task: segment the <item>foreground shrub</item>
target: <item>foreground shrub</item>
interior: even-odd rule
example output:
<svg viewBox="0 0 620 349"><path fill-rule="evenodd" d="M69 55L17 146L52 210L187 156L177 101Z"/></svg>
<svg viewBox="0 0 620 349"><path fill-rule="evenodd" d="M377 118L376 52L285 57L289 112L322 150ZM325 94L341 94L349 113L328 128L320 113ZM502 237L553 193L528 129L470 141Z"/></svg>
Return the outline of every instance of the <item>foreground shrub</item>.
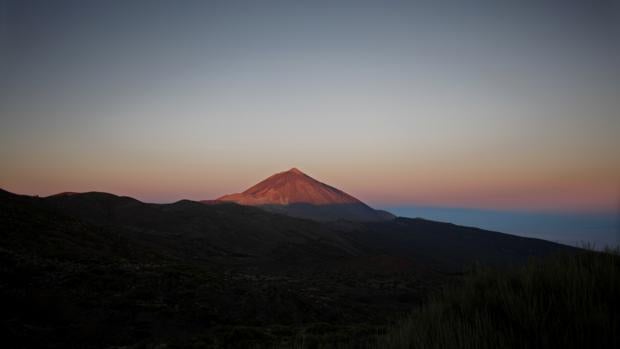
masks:
<svg viewBox="0 0 620 349"><path fill-rule="evenodd" d="M586 348L599 347L620 347L620 257L617 252L609 251L604 253L592 252L558 256L542 260L531 261L527 266L518 269L506 270L476 269L464 276L463 280L448 288L404 321L379 338L375 346L387 348L521 348L576 347Z"/></svg>

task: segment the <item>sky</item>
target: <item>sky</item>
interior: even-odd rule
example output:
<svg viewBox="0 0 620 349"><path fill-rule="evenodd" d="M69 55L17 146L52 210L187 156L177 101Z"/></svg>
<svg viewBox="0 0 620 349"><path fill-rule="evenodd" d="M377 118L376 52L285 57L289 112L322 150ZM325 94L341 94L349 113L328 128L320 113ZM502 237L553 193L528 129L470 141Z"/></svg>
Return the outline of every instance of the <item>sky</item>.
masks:
<svg viewBox="0 0 620 349"><path fill-rule="evenodd" d="M0 0L0 188L18 193L44 195L67 191L103 191L132 196L148 202L171 202L182 198L208 199L243 190L270 175L294 167L376 206L418 205L511 210L604 213L620 212L620 5L617 1L291 1L58 1Z"/></svg>

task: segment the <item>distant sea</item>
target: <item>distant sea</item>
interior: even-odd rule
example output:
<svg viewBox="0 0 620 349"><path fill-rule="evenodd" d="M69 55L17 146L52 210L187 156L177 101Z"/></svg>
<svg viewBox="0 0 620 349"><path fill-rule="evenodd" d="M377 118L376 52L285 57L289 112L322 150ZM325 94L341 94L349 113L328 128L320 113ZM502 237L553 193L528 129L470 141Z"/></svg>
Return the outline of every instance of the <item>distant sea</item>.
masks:
<svg viewBox="0 0 620 349"><path fill-rule="evenodd" d="M409 206L405 207L382 207L386 210L398 216L413 218L423 218L436 221L448 222L460 225L474 227L527 237L532 237L570 245L582 247L586 244L597 249L620 246L620 214L591 214L501 211L459 208L426 207Z"/></svg>

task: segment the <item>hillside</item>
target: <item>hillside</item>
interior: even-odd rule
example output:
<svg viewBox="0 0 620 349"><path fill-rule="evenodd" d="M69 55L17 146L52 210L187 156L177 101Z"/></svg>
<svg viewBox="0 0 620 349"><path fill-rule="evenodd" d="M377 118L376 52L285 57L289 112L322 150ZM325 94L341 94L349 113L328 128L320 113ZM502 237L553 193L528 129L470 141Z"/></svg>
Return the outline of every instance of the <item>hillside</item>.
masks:
<svg viewBox="0 0 620 349"><path fill-rule="evenodd" d="M41 199L41 203L64 214L101 226L118 228L140 241L146 241L179 257L239 265L282 265L279 261L286 260L285 267L299 265L305 268L314 268L320 264L340 261L353 256L360 258L379 255L406 261L408 265L431 266L440 271L458 271L465 265L477 262L500 265L525 262L529 257L543 255L571 248L542 240L521 237L420 219L399 218L394 220L379 222L327 222L323 223L271 213L255 207L232 204L205 205L186 200L171 204L147 204L131 198L104 193L85 193L80 194L53 196Z"/></svg>
<svg viewBox="0 0 620 349"><path fill-rule="evenodd" d="M394 319L405 315L441 285L475 262L498 266L523 263L529 256L574 250L557 244L435 222L404 219L370 223L340 221L323 223L271 213L258 208L233 204L206 205L189 201L166 204L147 204L131 198L102 193L78 193L41 198L14 195L3 191L0 195L0 225L4 228L0 238L0 257L2 261L0 293L4 315L1 325L3 338L27 347L96 347L147 345L162 343L182 346L223 347L268 346L311 334L339 338L357 338L362 341L385 328Z"/></svg>

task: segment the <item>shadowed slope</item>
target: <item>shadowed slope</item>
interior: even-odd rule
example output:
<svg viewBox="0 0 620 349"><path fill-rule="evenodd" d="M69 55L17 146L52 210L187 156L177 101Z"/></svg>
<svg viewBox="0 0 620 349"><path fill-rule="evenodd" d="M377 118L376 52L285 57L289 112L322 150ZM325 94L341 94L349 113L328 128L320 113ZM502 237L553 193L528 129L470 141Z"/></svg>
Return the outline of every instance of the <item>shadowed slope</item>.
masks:
<svg viewBox="0 0 620 349"><path fill-rule="evenodd" d="M147 204L134 199L103 193L60 195L43 198L16 195L0 190L0 285L1 331L6 343L20 343L19 347L82 348L113 347L155 347L163 343L173 347L205 347L205 341L213 347L267 347L277 344L281 338L302 334L347 329L347 338L380 331L373 324L381 326L426 298L426 293L455 272L477 261L491 266L523 262L526 258L575 249L548 242L418 219L399 219L370 223L340 221L331 223L321 223L274 214L254 207L231 204L206 205L185 200L170 204Z"/></svg>
<svg viewBox="0 0 620 349"><path fill-rule="evenodd" d="M92 192L72 195L54 195L41 200L62 212L99 225L124 229L134 237L165 249L173 255L206 261L226 259L227 262L261 263L292 257L287 261L291 263L312 260L320 260L334 256L342 256L357 253L356 249L333 233L316 222L306 221L267 212L258 208L227 203L216 205L205 205L198 202L183 200L169 204L156 204L144 203L132 198L103 193Z"/></svg>
<svg viewBox="0 0 620 349"><path fill-rule="evenodd" d="M419 266L426 266L439 271L457 271L474 262L492 265L521 263L533 256L542 256L561 251L571 251L576 249L542 240L521 237L473 228L419 219L400 218L381 222L345 222L322 223L271 213L255 207L230 204L207 205L187 200L169 204L149 204L130 198L104 193L88 193L37 198L1 192L0 198L6 203L22 203L33 210L43 210L78 219L82 222L111 231L167 256L187 260L224 263L230 265L269 265L281 268L297 265L313 269L323 264L338 263L352 257L358 261L375 256L382 256ZM24 208L26 218L28 209Z"/></svg>

